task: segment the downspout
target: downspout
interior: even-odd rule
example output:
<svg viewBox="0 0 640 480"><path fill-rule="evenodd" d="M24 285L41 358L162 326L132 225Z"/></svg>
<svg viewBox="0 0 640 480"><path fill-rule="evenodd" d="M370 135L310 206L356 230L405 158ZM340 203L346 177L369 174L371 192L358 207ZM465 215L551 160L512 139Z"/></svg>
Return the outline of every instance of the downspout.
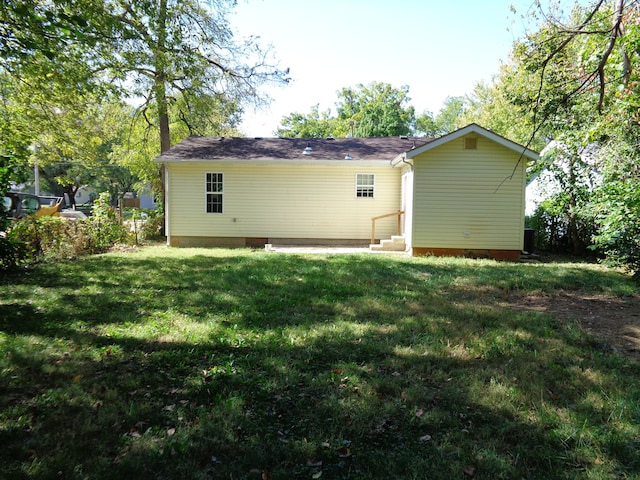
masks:
<svg viewBox="0 0 640 480"><path fill-rule="evenodd" d="M410 254L412 255L412 246L413 218L414 204L413 206L414 199L413 186L412 184L410 188L411 192L410 202L407 202L407 205L410 204L411 218L407 215L407 208L405 205L405 233L407 230L407 222L411 222L409 228L412 234L408 237L410 241L408 246ZM392 160L390 163L393 167L397 166L400 162L404 164L409 166L409 168L412 173L411 178L411 182L413 183L414 164L407 160L406 155L406 151L400 155ZM407 191L403 191L401 195L407 195ZM402 179L404 189L404 178L403 181ZM407 200L405 196L405 201Z"/></svg>
<svg viewBox="0 0 640 480"><path fill-rule="evenodd" d="M169 207L170 203L170 194L171 190L170 185L170 170L167 164L164 164L165 184L164 198L165 220L165 234L167 238L167 246L171 246L171 224L170 219L171 211Z"/></svg>
<svg viewBox="0 0 640 480"><path fill-rule="evenodd" d="M414 164L406 160L406 152L390 160L390 164L393 168L394 167L399 163L401 162L410 167L413 172L414 168Z"/></svg>
<svg viewBox="0 0 640 480"><path fill-rule="evenodd" d="M406 212L407 208L405 206L405 232L410 232L407 238L405 239L409 241L408 247L409 255L413 256L413 229L414 205L415 207L414 200L415 195L414 188L414 164L406 160L406 152L401 156L403 164L408 165L411 172L410 180L412 185L409 187L411 192L410 198L408 199L407 204L408 206L410 203L410 219ZM405 192L405 196L409 193ZM409 224L407 227L407 222Z"/></svg>
<svg viewBox="0 0 640 480"><path fill-rule="evenodd" d="M403 163L409 166L412 172L414 171L414 164L406 160L406 154L403 154L401 158Z"/></svg>

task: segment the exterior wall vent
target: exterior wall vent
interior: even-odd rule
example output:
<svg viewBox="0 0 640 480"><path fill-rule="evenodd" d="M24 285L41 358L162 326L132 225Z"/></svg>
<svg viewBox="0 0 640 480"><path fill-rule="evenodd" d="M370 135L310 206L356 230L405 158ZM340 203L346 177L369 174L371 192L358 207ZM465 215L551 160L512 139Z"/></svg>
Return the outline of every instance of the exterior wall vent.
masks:
<svg viewBox="0 0 640 480"><path fill-rule="evenodd" d="M464 140L464 148L468 150L469 149L473 149L473 150L477 149L477 138L475 137L465 137Z"/></svg>

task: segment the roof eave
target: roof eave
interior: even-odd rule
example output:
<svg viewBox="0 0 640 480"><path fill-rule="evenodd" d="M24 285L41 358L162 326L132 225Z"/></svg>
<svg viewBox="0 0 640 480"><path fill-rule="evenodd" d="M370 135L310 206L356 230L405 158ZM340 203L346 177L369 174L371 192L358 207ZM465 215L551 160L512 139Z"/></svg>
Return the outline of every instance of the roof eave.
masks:
<svg viewBox="0 0 640 480"><path fill-rule="evenodd" d="M289 165L312 166L342 166L351 165L377 167L388 165L389 161L385 159L353 159L349 160L339 159L251 159L193 159L171 158L163 158L157 157L153 162L164 164L227 164L250 165Z"/></svg>
<svg viewBox="0 0 640 480"><path fill-rule="evenodd" d="M403 152L402 154L398 155L393 159L391 160L390 165L395 168L396 167L400 166L401 164L410 165L412 164L408 162L407 161L407 152Z"/></svg>

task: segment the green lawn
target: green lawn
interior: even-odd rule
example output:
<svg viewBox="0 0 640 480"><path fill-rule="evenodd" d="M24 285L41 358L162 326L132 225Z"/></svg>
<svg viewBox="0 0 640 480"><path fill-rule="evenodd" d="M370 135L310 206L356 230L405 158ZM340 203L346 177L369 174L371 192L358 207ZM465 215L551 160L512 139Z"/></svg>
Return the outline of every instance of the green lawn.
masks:
<svg viewBox="0 0 640 480"><path fill-rule="evenodd" d="M45 265L0 279L0 478L7 479L485 479L583 479L640 478L640 365L599 346L576 322L560 321L547 314L515 310L506 306L511 294L553 295L558 289L620 297L637 294L637 286L629 278L600 266L584 264L520 264L485 261L369 255L292 255L240 250L174 249L147 247L136 252L95 256L68 263Z"/></svg>

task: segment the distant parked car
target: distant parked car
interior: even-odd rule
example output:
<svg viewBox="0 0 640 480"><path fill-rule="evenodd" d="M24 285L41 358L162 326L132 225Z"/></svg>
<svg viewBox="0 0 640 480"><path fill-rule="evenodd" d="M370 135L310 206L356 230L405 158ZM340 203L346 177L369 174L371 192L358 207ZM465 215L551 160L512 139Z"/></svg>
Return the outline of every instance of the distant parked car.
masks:
<svg viewBox="0 0 640 480"><path fill-rule="evenodd" d="M54 215L60 210L64 203L64 197L42 196L37 196L32 194L13 192L8 192L2 199L5 211L9 211L9 216L16 219L23 218L29 215L35 214L39 216L45 216Z"/></svg>

